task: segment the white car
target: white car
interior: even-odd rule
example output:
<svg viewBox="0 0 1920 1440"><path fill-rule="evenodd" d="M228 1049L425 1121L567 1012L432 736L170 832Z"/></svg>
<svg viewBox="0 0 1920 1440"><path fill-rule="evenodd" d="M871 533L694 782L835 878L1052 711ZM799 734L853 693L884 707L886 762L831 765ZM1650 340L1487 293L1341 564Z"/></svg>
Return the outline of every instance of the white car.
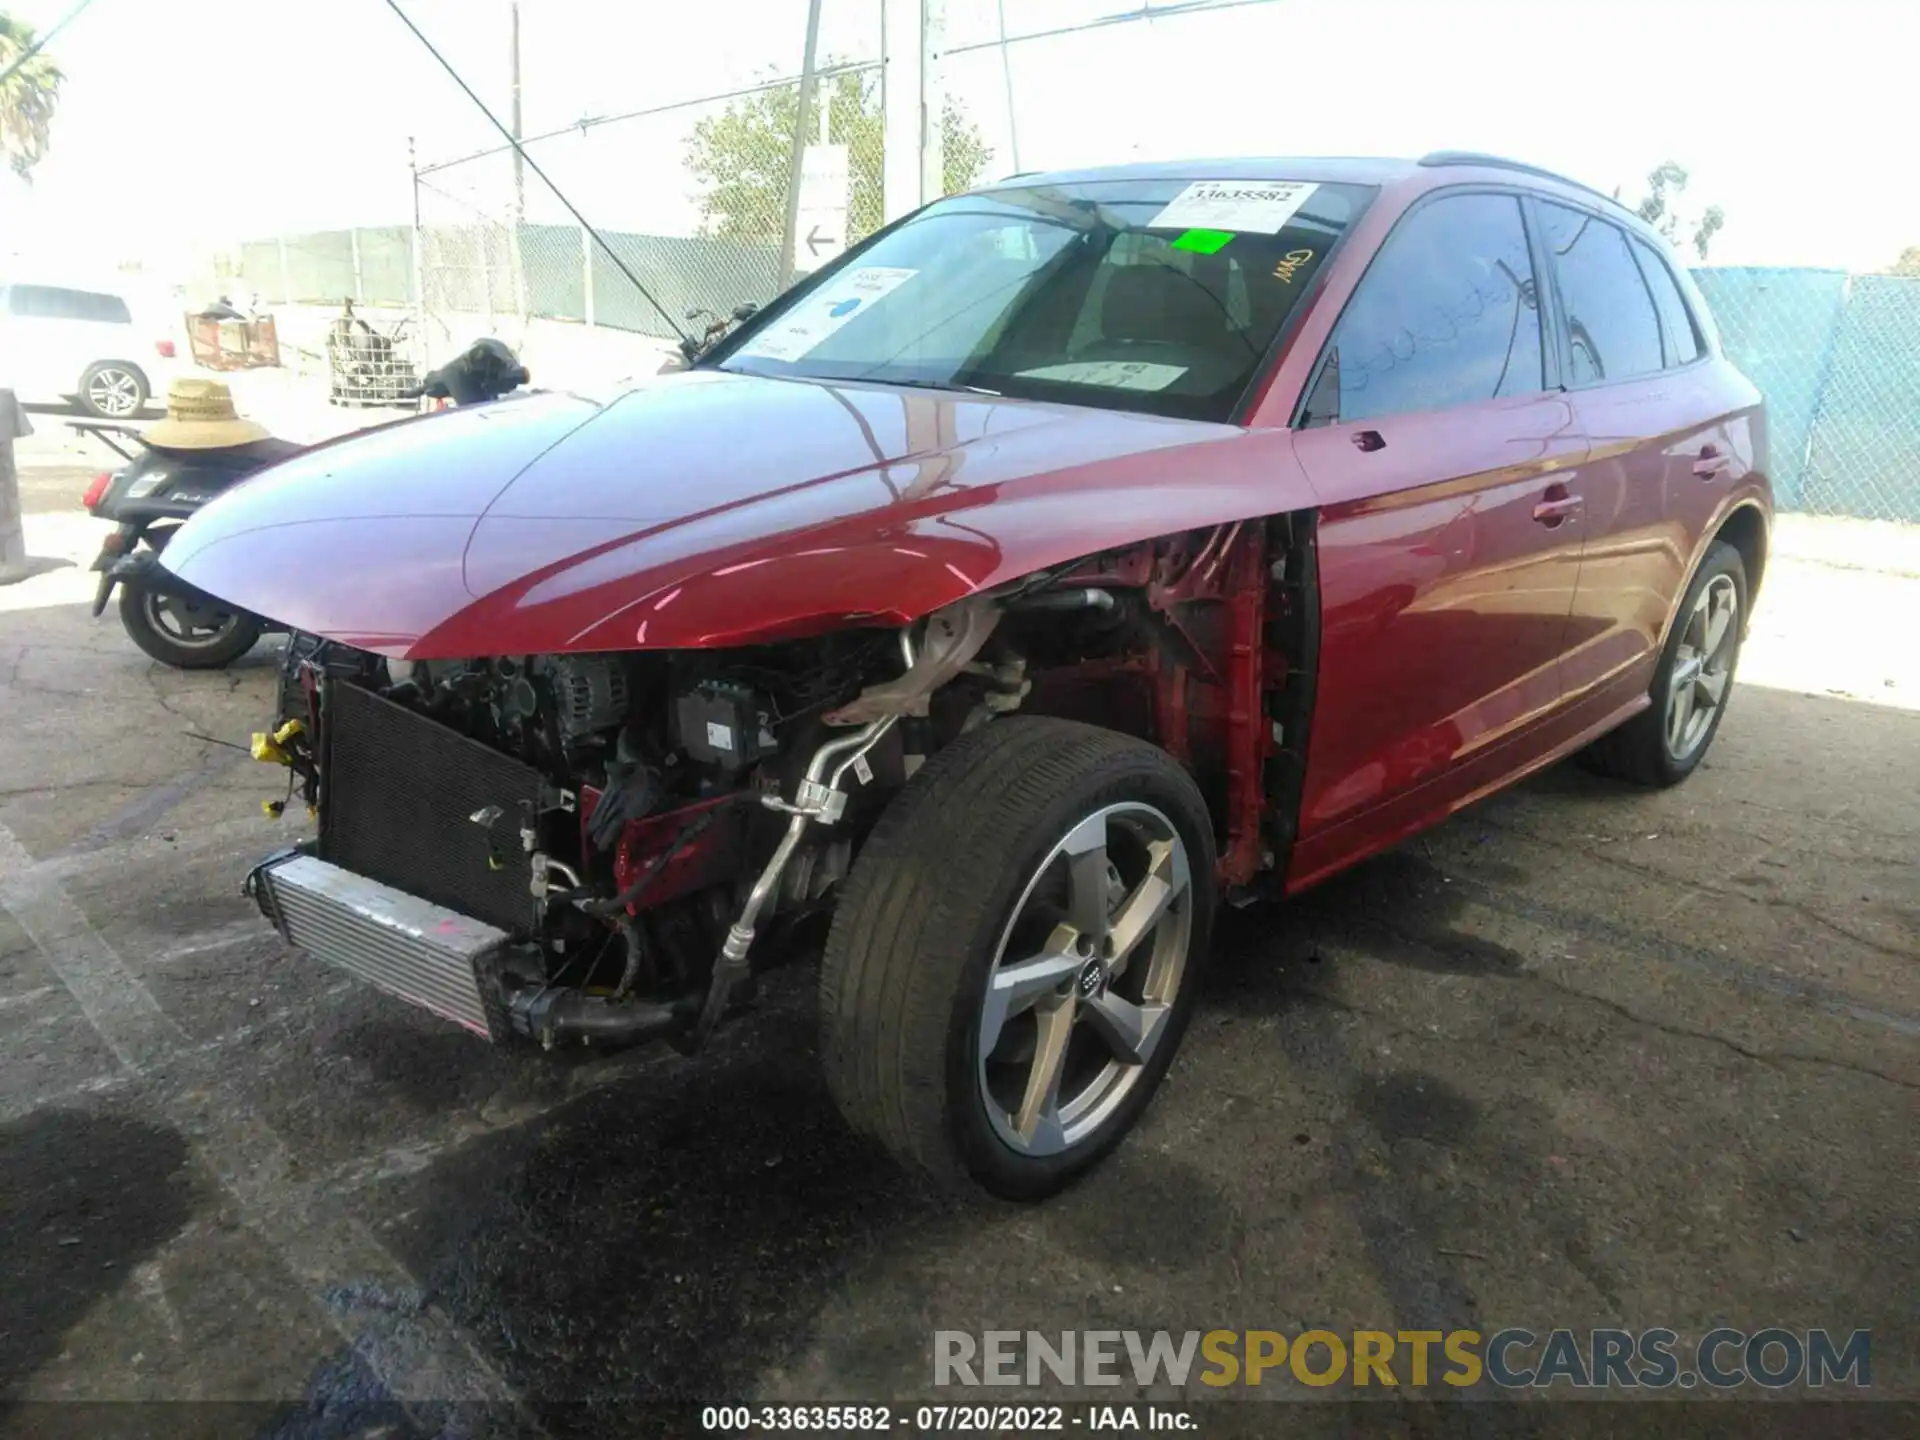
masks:
<svg viewBox="0 0 1920 1440"><path fill-rule="evenodd" d="M93 415L118 421L135 417L177 354L174 342L137 323L125 297L115 293L48 285L15 283L0 285L0 385L14 389L19 399L29 403L74 402Z"/></svg>

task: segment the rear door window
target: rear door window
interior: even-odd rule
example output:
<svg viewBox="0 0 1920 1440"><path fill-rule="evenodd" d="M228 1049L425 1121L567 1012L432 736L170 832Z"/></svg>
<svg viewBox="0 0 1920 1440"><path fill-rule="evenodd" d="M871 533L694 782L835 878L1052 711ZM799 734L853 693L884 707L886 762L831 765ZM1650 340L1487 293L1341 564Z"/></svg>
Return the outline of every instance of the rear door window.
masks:
<svg viewBox="0 0 1920 1440"><path fill-rule="evenodd" d="M9 289L9 309L12 314L37 318L112 323L130 323L130 314L124 300L114 295L48 286L16 285Z"/></svg>
<svg viewBox="0 0 1920 1440"><path fill-rule="evenodd" d="M1696 326L1668 264L1652 246L1636 237L1632 242L1634 251L1654 300L1661 324L1666 368L1682 366L1698 359L1702 351Z"/></svg>
<svg viewBox="0 0 1920 1440"><path fill-rule="evenodd" d="M1544 384L1537 292L1520 205L1512 194L1450 194L1420 206L1399 222L1366 272L1339 320L1301 424L1314 425L1458 406L1538 392Z"/></svg>
<svg viewBox="0 0 1920 1440"><path fill-rule="evenodd" d="M1538 202L1544 242L1552 259L1566 318L1570 351L1569 383L1583 385L1656 373L1666 367L1660 324L1651 294L1623 230L1591 214L1544 200Z"/></svg>

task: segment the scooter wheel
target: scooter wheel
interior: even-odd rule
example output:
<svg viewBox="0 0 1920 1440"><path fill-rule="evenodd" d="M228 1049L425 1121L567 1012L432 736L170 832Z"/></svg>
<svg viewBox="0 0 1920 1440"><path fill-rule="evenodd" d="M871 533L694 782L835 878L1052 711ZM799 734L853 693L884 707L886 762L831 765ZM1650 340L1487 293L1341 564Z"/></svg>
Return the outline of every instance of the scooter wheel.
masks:
<svg viewBox="0 0 1920 1440"><path fill-rule="evenodd" d="M129 637L148 656L171 667L187 670L223 668L250 651L260 638L261 629L254 617L172 597L141 582L122 582L118 611Z"/></svg>

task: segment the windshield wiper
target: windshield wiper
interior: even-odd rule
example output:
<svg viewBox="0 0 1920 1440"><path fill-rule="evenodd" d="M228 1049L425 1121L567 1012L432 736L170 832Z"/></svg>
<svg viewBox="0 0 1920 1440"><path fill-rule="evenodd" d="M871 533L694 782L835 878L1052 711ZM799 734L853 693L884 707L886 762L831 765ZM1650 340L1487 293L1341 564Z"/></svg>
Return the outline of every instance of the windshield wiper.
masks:
<svg viewBox="0 0 1920 1440"><path fill-rule="evenodd" d="M878 384L952 392L964 392L999 398L1003 396L1003 392L985 387L953 382L941 382L922 378L898 379L869 376L863 378Z"/></svg>

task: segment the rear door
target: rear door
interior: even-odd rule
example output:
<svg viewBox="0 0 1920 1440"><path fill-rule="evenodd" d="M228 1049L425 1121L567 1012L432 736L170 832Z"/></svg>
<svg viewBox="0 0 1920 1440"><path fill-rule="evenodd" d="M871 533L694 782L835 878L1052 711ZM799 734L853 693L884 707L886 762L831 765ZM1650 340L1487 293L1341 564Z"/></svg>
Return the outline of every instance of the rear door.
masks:
<svg viewBox="0 0 1920 1440"><path fill-rule="evenodd" d="M1586 542L1569 621L1563 671L1569 699L1579 699L1614 681L1634 689L1652 667L1699 538L1736 479L1735 448L1720 412L1721 392L1697 327L1664 256L1657 248L1592 208L1541 198L1531 202L1550 261L1571 400L1591 450L1576 482Z"/></svg>
<svg viewBox="0 0 1920 1440"><path fill-rule="evenodd" d="M1558 661L1578 573L1581 532L1559 509L1587 448L1543 337L1535 258L1516 193L1448 190L1417 203L1397 224L1352 293L1323 355L1296 425L1296 452L1323 500L1318 542L1323 634L1294 880L1406 833L1520 761L1496 750L1522 737L1561 700Z"/></svg>
<svg viewBox="0 0 1920 1440"><path fill-rule="evenodd" d="M23 376L30 376L34 392L46 395L77 394L84 371L98 360L130 357L124 354L131 331L129 325L105 323L109 314L124 318L125 305L112 297L58 287L22 284L9 287L9 348L14 368Z"/></svg>

